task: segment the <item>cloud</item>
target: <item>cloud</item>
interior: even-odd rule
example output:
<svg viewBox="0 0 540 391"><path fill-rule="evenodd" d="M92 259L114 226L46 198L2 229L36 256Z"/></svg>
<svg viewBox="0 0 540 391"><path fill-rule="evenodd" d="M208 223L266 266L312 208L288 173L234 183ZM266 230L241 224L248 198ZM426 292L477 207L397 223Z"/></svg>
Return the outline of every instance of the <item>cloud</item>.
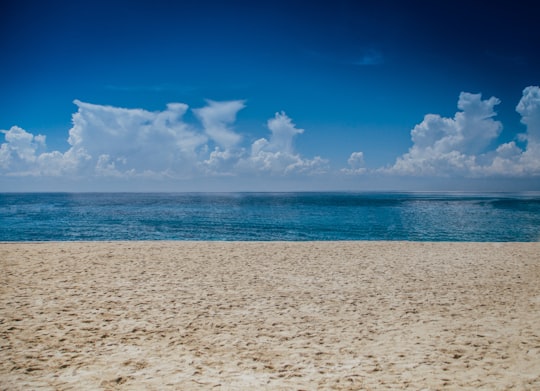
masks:
<svg viewBox="0 0 540 391"><path fill-rule="evenodd" d="M367 171L364 165L364 152L353 152L350 156L347 161L349 167L341 169L341 172L348 174L362 174Z"/></svg>
<svg viewBox="0 0 540 391"><path fill-rule="evenodd" d="M183 121L182 117L188 109L187 105L180 103L170 103L163 112L151 112L141 109L129 109L85 103L77 100L73 102L78 106L78 110L73 116L73 126L69 132L69 140L72 153L90 156L87 167L101 175L128 175L148 173L159 173L165 175L168 171L183 172L189 171L190 163L198 159L199 150L207 141L207 137Z"/></svg>
<svg viewBox="0 0 540 391"><path fill-rule="evenodd" d="M285 112L278 112L266 122L268 135L248 143L234 129L237 113L246 106L242 100L221 102L207 101L207 105L193 110L195 117L188 122L185 118L190 107L182 103L169 103L164 110L154 112L141 109L131 109L73 101L78 109L72 116L72 125L68 137L69 148L64 151L48 151L44 135L31 133L18 126L13 126L8 130L0 130L6 140L0 145L0 177L91 178L170 180L237 177L240 181L247 178L289 176L296 179L301 175L324 175L331 180L336 173L345 176L383 174L402 176L457 178L501 177L514 178L540 177L540 87L531 86L524 89L522 97L515 108L527 130L509 142L496 145L503 126L496 118L495 107L501 103L497 98L482 99L481 94L461 93L457 103L458 110L453 117L444 117L437 114L428 114L410 131L412 146L390 166L378 168L367 168L364 152L358 151L351 153L344 168L330 169L330 162L319 156L310 157L302 156L295 148L295 139L305 133Z"/></svg>
<svg viewBox="0 0 540 391"><path fill-rule="evenodd" d="M231 129L230 125L235 122L237 113L246 106L244 101L240 100L221 102L207 100L207 106L199 109L192 110L202 123L204 127L205 133L221 147L227 149L234 147L241 141L241 136Z"/></svg>
<svg viewBox="0 0 540 391"><path fill-rule="evenodd" d="M6 143L2 144L0 148L0 167L6 168L19 166L35 162L36 158L36 151L45 145L45 136L41 135L34 136L18 126L14 126L10 129L1 131L5 134Z"/></svg>
<svg viewBox="0 0 540 391"><path fill-rule="evenodd" d="M527 139L535 143L540 143L540 87L536 86L529 86L524 89L522 98L516 107L516 111L522 116L521 122L527 126Z"/></svg>
<svg viewBox="0 0 540 391"><path fill-rule="evenodd" d="M305 159L295 152L293 146L293 141L295 136L304 133L303 129L298 128L284 112L275 113L275 116L267 121L267 127L271 132L270 139L262 138L257 140L252 143L249 157L242 159L238 165L241 169L248 171L261 171L273 173L322 173L326 171L326 167L327 161L318 156L312 159Z"/></svg>
<svg viewBox="0 0 540 391"><path fill-rule="evenodd" d="M238 174L237 166L240 159L245 153L245 149L238 149L234 150L228 149L222 149L216 146L207 158L197 164L201 172L207 175L214 176L234 176Z"/></svg>
<svg viewBox="0 0 540 391"><path fill-rule="evenodd" d="M270 139L265 146L266 149L270 151L280 151L286 153L292 153L293 147L293 140L294 136L304 133L304 129L299 129L285 113L281 112L282 113L276 113L275 116L267 121L267 126L271 133Z"/></svg>
<svg viewBox="0 0 540 391"><path fill-rule="evenodd" d="M532 86L524 89L522 97L516 109L522 116L522 121L527 127L527 133L519 138L527 142L526 150L522 149L513 141L499 145L493 150L486 150L498 137L502 129L502 124L493 118L496 114L494 107L500 103L499 99L492 97L483 101L480 94L461 93L458 102L458 107L461 111L457 112L453 118L445 118L435 114L428 114L411 132L412 146L407 153L397 158L393 166L379 170L381 172L406 175L453 176L467 176L471 177L488 176L519 176L540 174L540 88Z"/></svg>
<svg viewBox="0 0 540 391"><path fill-rule="evenodd" d="M50 175L59 175L71 170L76 162L73 158L72 153L63 154L56 151L50 153L46 152L46 137L42 135L34 135L17 126L13 126L8 130L3 130L0 132L4 133L6 142L0 145L0 171L9 176L27 176Z"/></svg>
<svg viewBox="0 0 540 391"><path fill-rule="evenodd" d="M8 176L41 176L135 178L168 178L185 179L209 176L233 176L269 171L277 175L285 175L318 171L323 163L322 158L305 159L293 150L293 137L302 133L284 113L279 113L268 121L269 139L261 138L247 148L240 146L241 138L232 128L238 111L246 106L243 101L209 102L207 106L193 110L200 123L188 123L183 119L189 107L182 103L169 103L164 111L151 112L143 109L131 109L86 103L75 99L78 110L72 116L73 125L69 132L69 149L64 152L46 150L45 136L32 134L16 126L4 132L5 142L0 145L0 174Z"/></svg>
<svg viewBox="0 0 540 391"><path fill-rule="evenodd" d="M540 173L540 87L536 86L530 86L524 89L522 97L515 110L522 116L521 122L527 127L527 131L524 137L527 143L527 147L520 158L520 162L525 172Z"/></svg>

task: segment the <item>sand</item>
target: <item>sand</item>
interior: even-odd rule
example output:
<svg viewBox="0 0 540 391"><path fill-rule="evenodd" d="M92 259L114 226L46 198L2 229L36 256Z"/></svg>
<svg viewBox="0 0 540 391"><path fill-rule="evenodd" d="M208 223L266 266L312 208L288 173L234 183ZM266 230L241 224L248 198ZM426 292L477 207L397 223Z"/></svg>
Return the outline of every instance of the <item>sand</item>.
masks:
<svg viewBox="0 0 540 391"><path fill-rule="evenodd" d="M247 243L225 242L142 242L84 243L0 243L0 389L5 390L424 390L540 390L540 243L288 242Z"/></svg>

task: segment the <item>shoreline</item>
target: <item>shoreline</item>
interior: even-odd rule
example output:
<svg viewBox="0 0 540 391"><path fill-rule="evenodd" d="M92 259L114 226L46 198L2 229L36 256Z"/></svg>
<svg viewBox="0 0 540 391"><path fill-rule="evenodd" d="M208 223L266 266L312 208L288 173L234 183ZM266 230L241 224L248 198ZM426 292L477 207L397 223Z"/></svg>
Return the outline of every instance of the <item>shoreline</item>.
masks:
<svg viewBox="0 0 540 391"><path fill-rule="evenodd" d="M0 282L0 388L13 389L177 389L224 390L245 389L288 390L311 389L364 390L411 388L416 389L540 389L540 242L283 241L145 241L67 242L0 242L0 265L3 271Z"/></svg>

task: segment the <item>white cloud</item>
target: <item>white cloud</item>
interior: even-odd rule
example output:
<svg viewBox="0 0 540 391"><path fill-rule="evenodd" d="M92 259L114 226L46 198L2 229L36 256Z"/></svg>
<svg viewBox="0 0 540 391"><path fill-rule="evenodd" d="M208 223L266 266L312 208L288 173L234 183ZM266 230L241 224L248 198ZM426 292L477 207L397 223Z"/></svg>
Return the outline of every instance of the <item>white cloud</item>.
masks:
<svg viewBox="0 0 540 391"><path fill-rule="evenodd" d="M293 140L295 136L304 132L304 130L297 127L285 113L275 113L275 116L267 121L267 126L271 133L269 140L265 138L259 139L252 143L250 155L246 158L241 159L238 164L238 167L247 171L264 171L272 173L321 173L326 171L326 167L327 161L318 156L312 159L305 159L295 152L293 146Z"/></svg>
<svg viewBox="0 0 540 391"><path fill-rule="evenodd" d="M522 116L521 122L527 126L527 131L524 137L527 142L527 147L521 157L521 164L524 168L524 171L540 174L540 87L536 86L531 86L524 89L522 97L515 110Z"/></svg>
<svg viewBox="0 0 540 391"><path fill-rule="evenodd" d="M57 175L63 173L72 168L71 154L62 154L56 151L49 153L45 152L46 148L46 137L42 135L34 135L17 126L14 126L7 130L0 131L5 134L5 143L0 145L0 168L6 175L17 176Z"/></svg>
<svg viewBox="0 0 540 391"><path fill-rule="evenodd" d="M244 107L243 101L216 102L208 100L208 106L193 111L203 126L186 123L183 118L188 109L187 105L180 103L169 103L164 111L152 112L141 109L128 109L87 103L75 100L78 110L72 117L73 126L69 131L69 149L64 152L46 150L45 137L41 135L34 135L15 125L8 131L3 131L6 142L0 145L0 174L15 176L28 175L41 176L134 178L175 179L199 178L203 176L234 176L261 171L281 175L319 171L324 162L322 158L306 159L294 151L292 139L301 132L283 112L268 121L268 127L271 132L270 138L257 140L247 149L239 145L241 137L232 130L237 111Z"/></svg>
<svg viewBox="0 0 540 391"><path fill-rule="evenodd" d="M36 152L44 147L46 138L42 135L34 135L17 126L14 126L7 130L0 131L5 134L6 143L2 144L0 151L0 167L7 168L12 167L14 168L35 162L36 158Z"/></svg>
<svg viewBox="0 0 540 391"><path fill-rule="evenodd" d="M286 153L292 153L293 147L293 140L294 136L304 133L304 129L297 128L290 118L283 112L275 114L274 118L268 119L267 126L271 132L271 136L269 141L266 145L265 148L270 151L280 151Z"/></svg>
<svg viewBox="0 0 540 391"><path fill-rule="evenodd" d="M6 141L0 145L0 176L7 177L25 176L71 178L112 178L142 178L162 180L195 179L214 177L236 177L240 180L256 176L288 176L297 179L298 175L329 174L326 178L333 179L331 175L339 173L349 175L384 173L403 176L474 177L527 177L540 175L540 87L526 87L515 110L521 115L526 131L514 140L494 146L502 130L502 124L495 119L495 107L501 102L496 98L482 99L480 94L461 93L457 105L458 111L452 118L446 118L436 114L428 114L411 131L412 146L389 167L370 169L366 167L364 152L353 152L348 158L346 167L331 172L329 161L318 156L304 157L294 147L295 138L304 133L284 112L279 112L267 121L268 136L257 139L250 144L242 144L242 137L234 129L237 113L245 107L244 101L208 102L207 106L193 110L196 118L189 123L183 118L190 107L182 103L169 103L164 111L151 112L143 109L130 109L86 103L76 100L77 110L72 117L73 126L69 131L69 148L64 152L47 150L45 135L31 133L17 126L1 131Z"/></svg>
<svg viewBox="0 0 540 391"><path fill-rule="evenodd" d="M448 139L444 140L447 145L447 150L458 150L468 154L475 154L483 151L491 142L497 138L502 130L502 124L498 121L496 121L492 118L497 115L493 108L500 103L499 99L492 97L486 100L481 100L481 94L473 94L461 92L458 102L458 109L463 110L455 114L456 133L448 135Z"/></svg>
<svg viewBox="0 0 540 391"><path fill-rule="evenodd" d="M461 111L457 112L453 118L444 118L435 114L429 114L411 132L412 146L407 153L397 158L394 165L378 171L392 174L443 176L467 176L471 177L488 176L519 176L540 174L540 88L532 86L524 89L522 97L515 110L522 115L522 121L527 127L527 133L518 136L518 141L527 141L526 149L522 149L513 141L499 145L493 150L486 150L498 137L502 129L502 124L492 118L496 115L493 107L501 102L495 96L483 101L480 94L460 93L458 107Z"/></svg>
<svg viewBox="0 0 540 391"><path fill-rule="evenodd" d="M350 156L347 161L349 167L341 169L341 172L348 174L362 174L367 171L364 165L364 152L353 152Z"/></svg>
<svg viewBox="0 0 540 391"><path fill-rule="evenodd" d="M536 86L529 86L524 89L522 98L516 107L516 111L522 116L521 122L527 126L527 131L528 139L537 143L540 142L540 87Z"/></svg>
<svg viewBox="0 0 540 391"><path fill-rule="evenodd" d="M502 129L501 123L492 119L496 114L493 107L501 102L495 97L483 101L480 94L463 93L459 95L458 106L461 111L456 113L454 118L446 118L433 114L426 115L423 122L416 126L411 132L413 144L408 153L399 158L393 168L396 172L436 175L434 174L467 173L475 164L475 154L482 151L489 143L497 137Z"/></svg>
<svg viewBox="0 0 540 391"><path fill-rule="evenodd" d="M179 103L168 104L166 110L159 112L151 112L141 109L130 109L84 103L77 100L73 102L78 106L78 112L73 115L73 124L68 141L77 154L85 154L92 157L88 163L100 175L110 174L115 176L124 173L128 175L147 172L164 173L171 169L184 172L198 156L198 149L206 143L207 137L183 121L182 117L188 109L187 105Z"/></svg>
<svg viewBox="0 0 540 391"><path fill-rule="evenodd" d="M204 174L215 176L234 176L237 172L236 167L241 156L245 153L244 149L235 150L227 149L224 150L219 147L215 147L215 149L209 154L208 158L198 163L198 166Z"/></svg>
<svg viewBox="0 0 540 391"><path fill-rule="evenodd" d="M240 100L219 102L207 100L207 107L192 110L203 124L206 134L221 147L227 149L235 147L241 140L241 136L235 132L229 125L235 123L237 112L246 107L244 101Z"/></svg>

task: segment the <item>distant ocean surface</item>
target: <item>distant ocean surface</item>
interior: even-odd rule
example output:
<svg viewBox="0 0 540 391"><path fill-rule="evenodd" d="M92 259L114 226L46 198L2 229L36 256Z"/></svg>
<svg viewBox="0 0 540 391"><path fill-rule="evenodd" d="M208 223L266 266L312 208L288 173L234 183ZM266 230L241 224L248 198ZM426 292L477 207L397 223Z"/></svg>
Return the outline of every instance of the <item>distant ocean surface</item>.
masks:
<svg viewBox="0 0 540 391"><path fill-rule="evenodd" d="M256 241L359 240L461 241L540 241L540 194L497 194L475 195L470 194L378 193L181 193L26 193L22 194L0 193L0 241L191 240Z"/></svg>

